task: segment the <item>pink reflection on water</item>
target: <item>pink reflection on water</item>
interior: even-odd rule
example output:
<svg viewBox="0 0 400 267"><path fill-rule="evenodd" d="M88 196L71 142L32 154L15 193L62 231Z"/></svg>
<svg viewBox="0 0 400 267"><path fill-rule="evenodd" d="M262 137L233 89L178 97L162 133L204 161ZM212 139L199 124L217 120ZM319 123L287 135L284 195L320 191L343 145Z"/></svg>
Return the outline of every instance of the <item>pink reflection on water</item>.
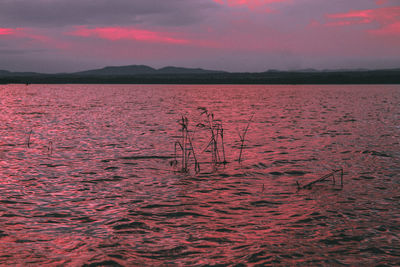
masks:
<svg viewBox="0 0 400 267"><path fill-rule="evenodd" d="M400 98L398 86L230 86L116 85L9 85L1 87L0 140L0 191L0 256L1 262L8 265L47 264L81 265L85 264L158 265L247 264L281 265L350 264L391 264L396 260L398 239L397 204L398 200L397 183L399 160L399 134L398 122ZM181 134L178 122L182 115L188 117L194 146L202 164L201 172L197 174L191 168L188 173L175 172L168 166L174 152L174 144ZM207 107L223 125L227 164L215 166L210 163L210 152L203 151L211 136L206 129L193 130L198 122L204 123L204 117L198 107ZM345 169L345 187L340 191L329 182L316 184L313 189L297 191L296 180L303 184L323 175L338 167ZM255 114L248 130L241 163L237 162L240 145L239 132L243 131L253 113ZM32 129L30 148L26 144L27 136ZM53 145L53 153L48 153L49 140Z"/></svg>

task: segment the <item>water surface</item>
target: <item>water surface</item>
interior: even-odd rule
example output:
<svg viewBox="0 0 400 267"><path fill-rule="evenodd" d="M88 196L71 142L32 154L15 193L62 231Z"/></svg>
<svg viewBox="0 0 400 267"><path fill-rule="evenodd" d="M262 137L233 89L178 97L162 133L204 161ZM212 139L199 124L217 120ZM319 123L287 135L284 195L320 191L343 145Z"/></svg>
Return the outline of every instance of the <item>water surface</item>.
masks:
<svg viewBox="0 0 400 267"><path fill-rule="evenodd" d="M98 266L111 265L134 266L203 266L220 264L229 266L296 265L400 265L400 235L400 87L387 85L281 86L185 85L0 85L0 263L6 265L33 265ZM181 135L179 122L182 115L188 118L195 149L201 164L201 172L197 174L189 163L189 173L179 172L170 166L174 151L174 145ZM210 153L205 149L210 137L208 131L194 127L205 119L198 107L205 107L223 122L227 165L210 165ZM303 185L339 167L344 169L344 187L330 182L318 183L310 189L297 191L296 181ZM239 133L243 132L252 116L241 161L237 161L240 149Z"/></svg>

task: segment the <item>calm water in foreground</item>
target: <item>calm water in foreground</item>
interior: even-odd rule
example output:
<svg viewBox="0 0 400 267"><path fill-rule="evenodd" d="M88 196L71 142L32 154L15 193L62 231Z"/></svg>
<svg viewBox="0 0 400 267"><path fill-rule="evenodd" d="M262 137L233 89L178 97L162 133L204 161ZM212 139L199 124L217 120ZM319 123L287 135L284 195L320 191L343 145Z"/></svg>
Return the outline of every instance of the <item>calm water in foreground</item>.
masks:
<svg viewBox="0 0 400 267"><path fill-rule="evenodd" d="M156 85L0 85L0 265L31 265L102 266L107 265L138 266L203 266L220 264L229 266L286 265L291 266L400 265L400 85L273 86ZM182 115L188 117L195 150L201 162L201 172L196 175L191 164L189 173L176 172L169 164L174 153L174 144L181 134L178 121ZM210 153L205 149L210 137L208 131L194 127L205 119L198 107L205 107L223 122L227 164L220 166L209 165ZM344 188L329 182L320 183L309 189L297 191L296 181L303 185L337 168L344 168ZM245 127L254 113L247 135L241 163L237 162L240 144L239 134Z"/></svg>

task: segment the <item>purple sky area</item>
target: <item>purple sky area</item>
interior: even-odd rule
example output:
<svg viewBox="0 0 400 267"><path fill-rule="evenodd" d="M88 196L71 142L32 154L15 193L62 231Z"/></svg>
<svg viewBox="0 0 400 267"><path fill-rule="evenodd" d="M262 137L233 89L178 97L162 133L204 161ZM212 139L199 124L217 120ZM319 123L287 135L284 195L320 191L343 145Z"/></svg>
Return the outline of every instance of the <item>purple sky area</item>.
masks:
<svg viewBox="0 0 400 267"><path fill-rule="evenodd" d="M318 69L353 68L400 68L400 0L184 0L0 0L0 68L13 71L68 72L95 68L111 65L145 64L154 67L162 67L168 65L237 71L264 71L270 69L295 69L314 68Z"/></svg>

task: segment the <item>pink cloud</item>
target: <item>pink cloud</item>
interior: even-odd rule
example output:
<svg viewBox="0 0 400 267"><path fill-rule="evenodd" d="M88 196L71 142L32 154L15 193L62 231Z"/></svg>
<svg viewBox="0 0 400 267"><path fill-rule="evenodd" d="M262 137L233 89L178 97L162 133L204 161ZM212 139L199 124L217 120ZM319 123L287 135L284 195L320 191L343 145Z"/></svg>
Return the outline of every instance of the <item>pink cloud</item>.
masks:
<svg viewBox="0 0 400 267"><path fill-rule="evenodd" d="M222 5L227 5L231 7L236 6L245 6L251 9L255 9L270 4L284 2L291 1L289 0L212 0L215 2ZM271 11L270 9L266 9L266 11Z"/></svg>
<svg viewBox="0 0 400 267"><path fill-rule="evenodd" d="M0 35L10 35L14 33L14 29L6 28L0 28Z"/></svg>
<svg viewBox="0 0 400 267"><path fill-rule="evenodd" d="M23 38L45 42L49 41L49 39L47 36L36 33L36 31L34 29L30 28L17 28L13 29L9 28L0 28L0 35L12 35L12 37L17 38Z"/></svg>
<svg viewBox="0 0 400 267"><path fill-rule="evenodd" d="M382 5L387 4L388 0L376 0L376 4L378 5Z"/></svg>
<svg viewBox="0 0 400 267"><path fill-rule="evenodd" d="M345 13L329 14L325 16L331 21L325 24L331 26L341 26L361 24L378 24L380 28L369 31L372 33L391 34L399 34L400 30L398 26L400 22L400 7L386 7L374 9L368 9L364 10L352 11Z"/></svg>
<svg viewBox="0 0 400 267"><path fill-rule="evenodd" d="M326 16L330 19L336 20L332 22L328 25L345 25L356 24L369 23L371 22L373 18L372 14L374 10L363 10L359 11L352 11L347 13L329 14Z"/></svg>
<svg viewBox="0 0 400 267"><path fill-rule="evenodd" d="M180 44L185 44L190 42L184 39L176 38L169 36L170 34L166 33L146 30L129 27L106 27L88 28L85 26L79 26L75 31L71 32L72 35L84 37L97 37L103 39L114 41L121 40L133 40L147 42L163 43Z"/></svg>
<svg viewBox="0 0 400 267"><path fill-rule="evenodd" d="M8 37L14 40L18 40L18 46L26 48L39 47L43 47L59 49L66 49L70 46L68 43L61 40L58 36L54 36L54 32L50 32L42 29L28 28L18 28L12 29L4 28L0 28L0 35L10 36Z"/></svg>
<svg viewBox="0 0 400 267"><path fill-rule="evenodd" d="M379 29L373 30L369 31L374 34L385 35L400 35L400 21L385 26Z"/></svg>

